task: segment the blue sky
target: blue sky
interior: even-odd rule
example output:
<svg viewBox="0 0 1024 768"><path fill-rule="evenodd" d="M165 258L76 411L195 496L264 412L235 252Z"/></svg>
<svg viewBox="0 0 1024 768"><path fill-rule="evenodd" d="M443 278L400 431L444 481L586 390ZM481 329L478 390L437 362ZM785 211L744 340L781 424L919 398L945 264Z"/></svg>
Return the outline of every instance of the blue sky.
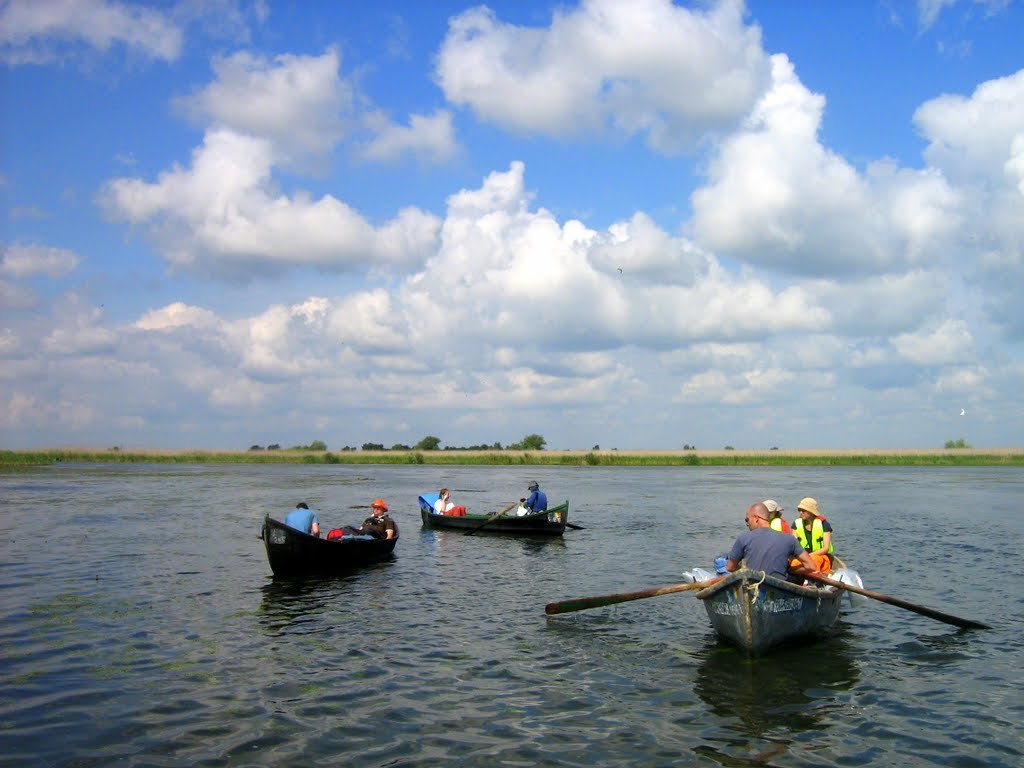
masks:
<svg viewBox="0 0 1024 768"><path fill-rule="evenodd" d="M0 2L0 447L239 449L255 444L410 445L431 434L448 447L513 442L538 432L552 449L790 448L937 448L959 437L980 448L1024 445L1024 302L1024 3L971 0L904 2L520 2L159 2Z"/></svg>

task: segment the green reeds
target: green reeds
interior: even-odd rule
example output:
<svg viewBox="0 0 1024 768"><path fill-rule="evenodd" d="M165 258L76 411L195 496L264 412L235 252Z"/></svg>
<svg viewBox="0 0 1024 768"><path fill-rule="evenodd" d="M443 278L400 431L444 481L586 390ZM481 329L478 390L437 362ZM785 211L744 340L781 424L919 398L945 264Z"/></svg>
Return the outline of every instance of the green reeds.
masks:
<svg viewBox="0 0 1024 768"><path fill-rule="evenodd" d="M512 465L603 466L971 466L1024 466L1023 449L877 450L827 452L799 451L605 451L435 451L246 451L232 452L210 451L140 451L69 449L31 451L0 451L0 466L23 466L62 463L212 463L235 464L350 464Z"/></svg>

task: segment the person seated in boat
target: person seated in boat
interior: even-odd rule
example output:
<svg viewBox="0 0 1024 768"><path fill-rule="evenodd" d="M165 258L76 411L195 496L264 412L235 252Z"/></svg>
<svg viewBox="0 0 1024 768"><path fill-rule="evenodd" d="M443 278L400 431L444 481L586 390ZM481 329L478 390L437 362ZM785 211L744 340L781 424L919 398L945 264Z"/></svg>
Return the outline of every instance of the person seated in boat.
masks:
<svg viewBox="0 0 1024 768"><path fill-rule="evenodd" d="M456 506L450 499L450 493L448 488L442 488L439 493L439 498L434 504L434 511L438 514L450 516L466 516L466 506Z"/></svg>
<svg viewBox="0 0 1024 768"><path fill-rule="evenodd" d="M296 508L287 514L284 521L285 525L316 537L320 537L320 528L316 511L309 509L308 505L304 502L299 502L296 506Z"/></svg>
<svg viewBox="0 0 1024 768"><path fill-rule="evenodd" d="M763 502L757 502L749 507L746 513L745 520L748 530L738 536L727 556L725 567L728 572L739 570L744 559L746 568L785 580L790 580L789 571L791 561L795 561L810 572L818 572L815 563L792 535L773 530L770 526L770 514ZM804 581L802 575L798 581Z"/></svg>
<svg viewBox="0 0 1024 768"><path fill-rule="evenodd" d="M832 536L833 530L831 525L824 517L820 515L817 501L813 498L808 497L801 500L797 507L799 515L793 522L793 534L815 563L817 570L824 574L832 572L832 555L834 551Z"/></svg>
<svg viewBox="0 0 1024 768"><path fill-rule="evenodd" d="M372 502L371 507L372 514L354 531L358 534L368 534L380 539L391 539L397 537L398 533L397 524L388 514L388 507L384 499L377 499Z"/></svg>
<svg viewBox="0 0 1024 768"><path fill-rule="evenodd" d="M391 539L397 537L398 533L397 525L388 514L388 507L384 499L375 499L371 505L372 515L365 519L361 525L357 526L346 525L341 528L331 530L328 534L328 538L333 540L348 537L370 537L380 539Z"/></svg>
<svg viewBox="0 0 1024 768"><path fill-rule="evenodd" d="M548 502L545 493L539 489L539 484L535 481L531 481L528 486L530 494L522 505L529 513L537 513L546 511L548 507Z"/></svg>
<svg viewBox="0 0 1024 768"><path fill-rule="evenodd" d="M762 502L767 509L770 515L770 527L774 530L786 533L792 533L792 529L788 523L782 516L784 509L774 500L769 499Z"/></svg>

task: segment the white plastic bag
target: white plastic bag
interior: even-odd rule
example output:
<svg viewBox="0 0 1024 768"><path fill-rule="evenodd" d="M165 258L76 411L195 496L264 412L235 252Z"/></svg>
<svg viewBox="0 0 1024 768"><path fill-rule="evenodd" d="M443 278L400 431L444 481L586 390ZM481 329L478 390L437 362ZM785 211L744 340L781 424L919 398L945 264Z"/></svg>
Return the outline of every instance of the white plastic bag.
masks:
<svg viewBox="0 0 1024 768"><path fill-rule="evenodd" d="M682 583L692 583L700 581L705 581L709 579L715 578L716 574L710 571L697 567L683 573L681 577Z"/></svg>
<svg viewBox="0 0 1024 768"><path fill-rule="evenodd" d="M863 581L856 570L849 568L841 568L831 573L829 577L844 584L863 589ZM867 602L868 598L850 591L845 591L851 607L862 605Z"/></svg>

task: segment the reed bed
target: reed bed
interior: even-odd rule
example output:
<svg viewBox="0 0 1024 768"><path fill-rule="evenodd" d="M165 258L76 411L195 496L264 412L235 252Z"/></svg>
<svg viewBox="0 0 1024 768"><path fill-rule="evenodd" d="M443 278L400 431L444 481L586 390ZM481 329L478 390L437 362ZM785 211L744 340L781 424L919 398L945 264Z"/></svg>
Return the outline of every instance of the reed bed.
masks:
<svg viewBox="0 0 1024 768"><path fill-rule="evenodd" d="M441 450L437 451L308 451L292 450L270 451L194 451L55 449L28 451L0 450L0 466L39 465L62 463L210 463L237 464L353 464L510 465L646 466L1005 466L1024 466L1024 449L1015 448L971 449L892 449L747 451L743 450L703 451L691 450L665 451L622 450L600 451L496 451Z"/></svg>

